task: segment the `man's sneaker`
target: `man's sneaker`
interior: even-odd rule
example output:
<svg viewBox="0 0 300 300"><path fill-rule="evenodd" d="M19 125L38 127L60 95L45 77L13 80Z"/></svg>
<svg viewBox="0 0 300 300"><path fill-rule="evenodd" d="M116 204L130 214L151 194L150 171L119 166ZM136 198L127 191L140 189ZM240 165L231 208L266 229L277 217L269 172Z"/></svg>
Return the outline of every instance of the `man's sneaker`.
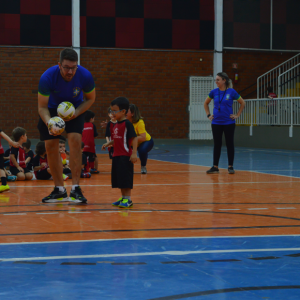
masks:
<svg viewBox="0 0 300 300"><path fill-rule="evenodd" d="M92 174L99 174L100 172L96 169L91 169L90 172Z"/></svg>
<svg viewBox="0 0 300 300"><path fill-rule="evenodd" d="M6 191L10 189L8 185L1 185L0 188L0 193Z"/></svg>
<svg viewBox="0 0 300 300"><path fill-rule="evenodd" d="M64 174L62 174L64 182L65 181L69 178L70 177Z"/></svg>
<svg viewBox="0 0 300 300"><path fill-rule="evenodd" d="M147 174L147 170L145 166L141 166L141 174Z"/></svg>
<svg viewBox="0 0 300 300"><path fill-rule="evenodd" d="M119 206L120 204L123 200L122 196L121 198L120 198L115 202L111 204L114 206Z"/></svg>
<svg viewBox="0 0 300 300"><path fill-rule="evenodd" d="M212 167L207 171L205 172L208 174L218 174L219 173L219 169L213 166L214 167Z"/></svg>
<svg viewBox="0 0 300 300"><path fill-rule="evenodd" d="M133 202L131 200L127 199L124 198L118 206L118 207L123 208L128 208L132 206L133 204Z"/></svg>
<svg viewBox="0 0 300 300"><path fill-rule="evenodd" d="M81 188L78 186L76 186L74 190L71 190L70 197L70 202L73 203L86 203L87 201L87 199L83 196Z"/></svg>
<svg viewBox="0 0 300 300"><path fill-rule="evenodd" d="M233 167L229 167L228 169L228 173L231 174L235 174L235 171Z"/></svg>
<svg viewBox="0 0 300 300"><path fill-rule="evenodd" d="M63 192L60 192L58 187L55 187L49 196L46 197L42 199L42 202L45 203L53 203L69 201L69 197L68 197L66 189L65 188Z"/></svg>
<svg viewBox="0 0 300 300"><path fill-rule="evenodd" d="M7 181L16 181L17 180L17 176L12 175L8 175L7 177Z"/></svg>

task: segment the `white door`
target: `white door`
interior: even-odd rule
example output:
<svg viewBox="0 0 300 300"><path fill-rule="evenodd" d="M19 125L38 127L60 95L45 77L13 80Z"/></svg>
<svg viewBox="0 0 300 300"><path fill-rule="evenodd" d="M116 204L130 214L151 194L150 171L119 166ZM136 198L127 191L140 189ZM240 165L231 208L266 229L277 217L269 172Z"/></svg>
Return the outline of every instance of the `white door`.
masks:
<svg viewBox="0 0 300 300"><path fill-rule="evenodd" d="M190 104L189 108L190 116L190 125L189 136L190 140L212 140L211 121L207 117L206 113L204 109L204 102L207 97L209 93L213 88L214 81L212 77L196 77L192 76L194 77L190 77L190 83L189 81L190 91ZM212 106L210 110L212 114Z"/></svg>

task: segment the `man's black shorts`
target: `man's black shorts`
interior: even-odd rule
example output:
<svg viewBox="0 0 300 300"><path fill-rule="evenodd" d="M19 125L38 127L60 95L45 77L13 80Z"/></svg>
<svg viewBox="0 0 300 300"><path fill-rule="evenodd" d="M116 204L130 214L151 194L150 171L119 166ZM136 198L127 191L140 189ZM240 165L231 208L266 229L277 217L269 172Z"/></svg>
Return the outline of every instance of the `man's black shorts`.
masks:
<svg viewBox="0 0 300 300"><path fill-rule="evenodd" d="M124 189L128 188L132 189L133 187L133 181L134 167L133 163L129 160L131 158L128 156L115 156L117 157L113 157L112 161L111 180L112 184L112 188L117 188Z"/></svg>
<svg viewBox="0 0 300 300"><path fill-rule="evenodd" d="M89 162L94 162L96 157L96 153L88 152L83 152L88 158Z"/></svg>
<svg viewBox="0 0 300 300"><path fill-rule="evenodd" d="M21 172L14 166L10 166L10 170L11 174L17 176L18 172L19 173ZM29 173L30 173L30 170L27 168L23 168L24 170L24 174Z"/></svg>
<svg viewBox="0 0 300 300"><path fill-rule="evenodd" d="M70 121L64 122L67 124L66 125L65 129L66 133L78 133L82 134L82 133L84 126L84 117L85 113L82 114L76 118ZM48 128L41 118L40 117L37 127L40 133L40 140L42 141L54 139L61 139L61 136L54 136L49 134ZM48 108L50 113L51 118L52 117L57 116L57 108Z"/></svg>
<svg viewBox="0 0 300 300"><path fill-rule="evenodd" d="M0 154L0 169L4 169L4 154Z"/></svg>
<svg viewBox="0 0 300 300"><path fill-rule="evenodd" d="M47 169L43 169L36 172L36 179L41 180L47 180L51 178L51 174L48 173Z"/></svg>

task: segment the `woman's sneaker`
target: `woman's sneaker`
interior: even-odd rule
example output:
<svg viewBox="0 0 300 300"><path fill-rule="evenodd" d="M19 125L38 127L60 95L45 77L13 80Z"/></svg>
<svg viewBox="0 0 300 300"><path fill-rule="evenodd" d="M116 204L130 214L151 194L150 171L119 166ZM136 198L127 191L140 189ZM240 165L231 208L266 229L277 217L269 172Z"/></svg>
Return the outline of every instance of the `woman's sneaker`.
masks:
<svg viewBox="0 0 300 300"><path fill-rule="evenodd" d="M114 206L119 206L120 204L123 200L122 196L121 198L120 198L115 202L111 204Z"/></svg>
<svg viewBox="0 0 300 300"><path fill-rule="evenodd" d="M146 166L142 166L141 169L141 174L147 174L147 171Z"/></svg>
<svg viewBox="0 0 300 300"><path fill-rule="evenodd" d="M235 171L233 167L229 167L228 169L228 173L231 174L235 174Z"/></svg>
<svg viewBox="0 0 300 300"><path fill-rule="evenodd" d="M87 201L87 199L83 196L81 188L78 186L76 186L74 190L71 190L70 197L70 202L73 203L86 203Z"/></svg>
<svg viewBox="0 0 300 300"><path fill-rule="evenodd" d="M212 167L207 171L205 172L208 174L218 174L219 173L219 169L213 166L214 167Z"/></svg>
<svg viewBox="0 0 300 300"><path fill-rule="evenodd" d="M63 192L60 191L58 187L55 187L49 196L46 197L42 199L42 202L45 203L53 203L69 201L69 198L66 190L65 187Z"/></svg>

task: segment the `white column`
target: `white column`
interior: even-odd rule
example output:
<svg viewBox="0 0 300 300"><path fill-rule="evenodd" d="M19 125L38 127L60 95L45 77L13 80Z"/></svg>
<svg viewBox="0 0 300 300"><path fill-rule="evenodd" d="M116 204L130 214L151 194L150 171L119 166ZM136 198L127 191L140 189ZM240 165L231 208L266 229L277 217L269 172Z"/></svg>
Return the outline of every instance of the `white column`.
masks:
<svg viewBox="0 0 300 300"><path fill-rule="evenodd" d="M214 61L214 65L213 69L214 69L213 73L215 79L216 74L223 71L223 52L222 54L223 48L223 0L215 0L214 5L215 3L215 46Z"/></svg>
<svg viewBox="0 0 300 300"><path fill-rule="evenodd" d="M72 0L72 44L73 48L78 54L78 64L80 64L80 0Z"/></svg>

